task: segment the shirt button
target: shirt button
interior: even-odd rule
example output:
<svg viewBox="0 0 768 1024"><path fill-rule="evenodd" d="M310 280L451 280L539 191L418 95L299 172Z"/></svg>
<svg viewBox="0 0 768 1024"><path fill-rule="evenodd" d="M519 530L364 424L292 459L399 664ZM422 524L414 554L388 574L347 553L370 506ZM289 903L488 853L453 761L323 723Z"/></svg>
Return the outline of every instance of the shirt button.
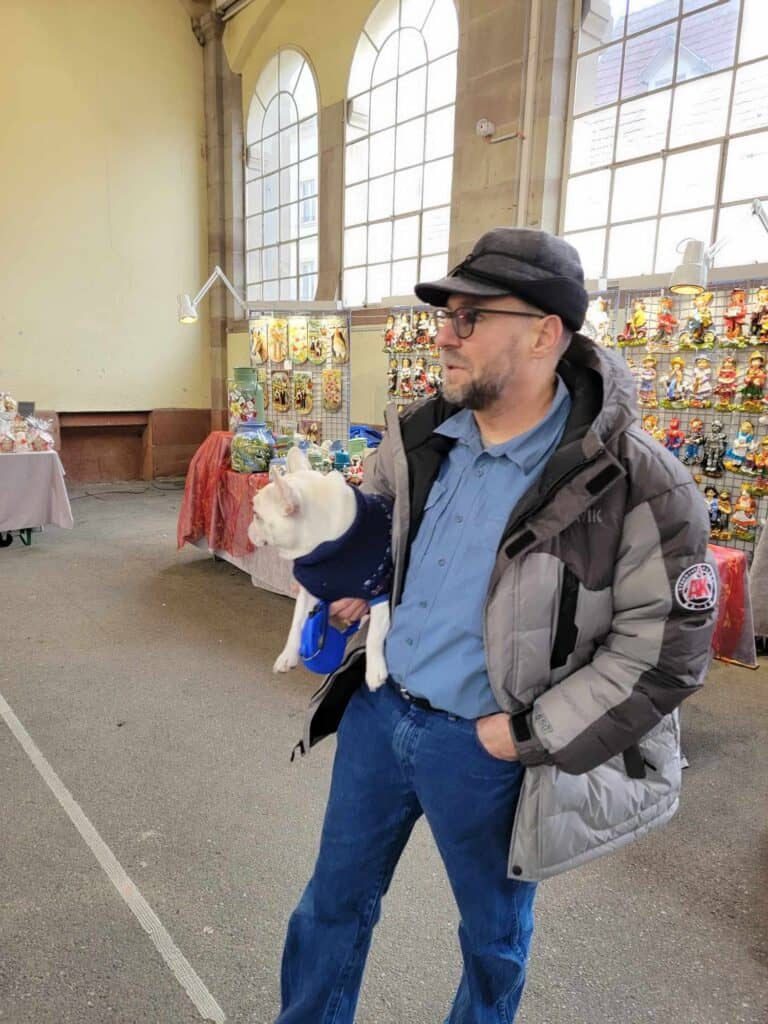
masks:
<svg viewBox="0 0 768 1024"><path fill-rule="evenodd" d="M464 520L464 516L459 514L455 516L455 521L458 523L462 523Z"/></svg>
<svg viewBox="0 0 768 1024"><path fill-rule="evenodd" d="M419 603L419 607L422 608L427 608L427 602L425 601L420 601Z"/></svg>
<svg viewBox="0 0 768 1024"><path fill-rule="evenodd" d="M438 565L442 567L443 566L445 566L446 562L446 558L440 558L438 561Z"/></svg>
<svg viewBox="0 0 768 1024"><path fill-rule="evenodd" d="M412 646L414 641L413 640L412 638L406 638L406 643L408 646Z"/></svg>

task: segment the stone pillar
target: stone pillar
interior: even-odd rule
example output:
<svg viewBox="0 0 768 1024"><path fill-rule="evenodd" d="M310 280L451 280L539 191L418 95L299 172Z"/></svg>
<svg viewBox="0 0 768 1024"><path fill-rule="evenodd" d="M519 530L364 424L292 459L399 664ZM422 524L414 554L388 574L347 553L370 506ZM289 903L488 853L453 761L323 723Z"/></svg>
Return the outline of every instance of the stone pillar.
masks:
<svg viewBox="0 0 768 1024"><path fill-rule="evenodd" d="M220 16L211 11L192 21L195 35L203 47L208 226L208 273L218 264L232 282L236 290L245 297L244 236L244 190L242 104L240 80L229 68L222 43L224 25ZM208 303L211 380L211 429L226 429L228 423L227 404L227 318L243 319L243 311L234 302L226 288L219 282L212 287L204 301Z"/></svg>
<svg viewBox="0 0 768 1024"><path fill-rule="evenodd" d="M344 156L344 126L345 100L319 110L319 137L318 141L319 157L319 238L322 243L319 248L317 300L322 301L340 298L344 201L343 178Z"/></svg>

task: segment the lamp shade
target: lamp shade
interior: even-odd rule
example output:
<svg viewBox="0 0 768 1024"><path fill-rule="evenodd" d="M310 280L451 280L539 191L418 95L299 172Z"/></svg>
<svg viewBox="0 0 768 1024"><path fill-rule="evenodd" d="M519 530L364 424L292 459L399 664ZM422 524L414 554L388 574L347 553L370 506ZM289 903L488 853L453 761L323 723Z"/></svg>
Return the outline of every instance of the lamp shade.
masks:
<svg viewBox="0 0 768 1024"><path fill-rule="evenodd" d="M704 253L704 243L700 241L691 239L686 242L682 261L673 272L670 281L670 289L673 293L687 295L695 295L700 294L704 291L707 281L708 266Z"/></svg>
<svg viewBox="0 0 768 1024"><path fill-rule="evenodd" d="M177 296L178 312L178 318L180 323L185 324L197 323L198 317L197 311L189 295L190 294L181 294Z"/></svg>

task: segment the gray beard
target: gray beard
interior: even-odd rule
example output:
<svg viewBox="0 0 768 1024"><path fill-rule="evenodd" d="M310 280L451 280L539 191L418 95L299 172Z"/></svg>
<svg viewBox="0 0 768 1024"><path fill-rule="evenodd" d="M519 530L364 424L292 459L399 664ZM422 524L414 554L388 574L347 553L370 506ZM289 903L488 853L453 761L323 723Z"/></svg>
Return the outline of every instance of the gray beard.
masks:
<svg viewBox="0 0 768 1024"><path fill-rule="evenodd" d="M478 411L484 410L496 402L501 395L502 391L501 383L497 380L486 380L484 381L471 381L464 389L460 388L455 389L444 386L443 392L444 396L449 401L471 410Z"/></svg>

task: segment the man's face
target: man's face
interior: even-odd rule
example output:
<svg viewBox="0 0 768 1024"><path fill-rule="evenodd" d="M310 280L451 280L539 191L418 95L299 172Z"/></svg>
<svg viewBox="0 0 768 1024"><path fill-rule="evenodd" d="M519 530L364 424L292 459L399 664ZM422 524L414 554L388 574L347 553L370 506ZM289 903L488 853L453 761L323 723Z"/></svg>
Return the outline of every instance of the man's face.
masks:
<svg viewBox="0 0 768 1024"><path fill-rule="evenodd" d="M477 313L472 335L466 340L459 339L450 321L446 322L438 332L435 341L440 350L443 370L443 394L450 402L474 410L488 409L506 394L513 394L528 368L530 346L536 337L540 314L534 313L529 317ZM532 308L514 297L491 298L451 295L446 306L450 311L484 309L530 313Z"/></svg>

